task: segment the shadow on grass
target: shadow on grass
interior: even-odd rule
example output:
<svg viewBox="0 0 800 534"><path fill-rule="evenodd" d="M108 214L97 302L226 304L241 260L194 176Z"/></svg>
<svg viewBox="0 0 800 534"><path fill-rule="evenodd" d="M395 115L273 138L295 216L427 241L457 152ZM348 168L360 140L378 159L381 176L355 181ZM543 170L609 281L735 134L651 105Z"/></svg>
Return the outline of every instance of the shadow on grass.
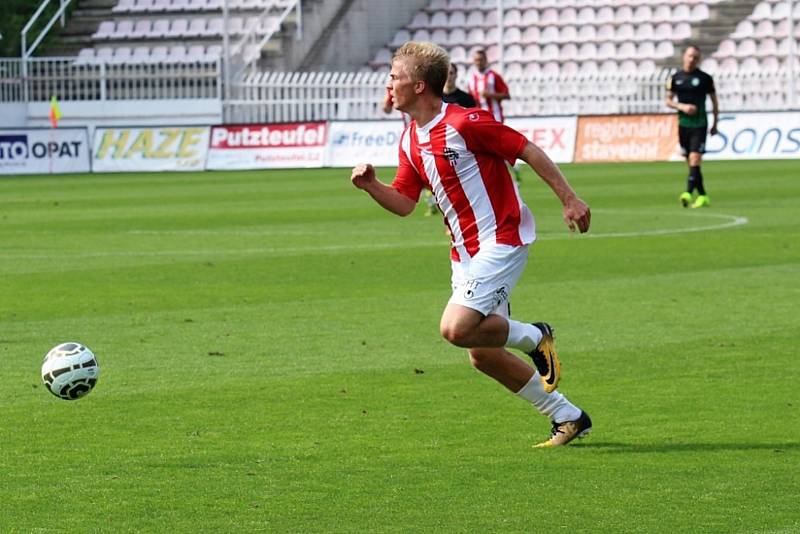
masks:
<svg viewBox="0 0 800 534"><path fill-rule="evenodd" d="M599 452L616 453L657 453L735 451L753 451L760 450L781 453L800 450L800 442L758 443L738 443L734 442L708 443L664 443L658 444L636 443L590 442L577 443L571 446L583 449L595 449Z"/></svg>

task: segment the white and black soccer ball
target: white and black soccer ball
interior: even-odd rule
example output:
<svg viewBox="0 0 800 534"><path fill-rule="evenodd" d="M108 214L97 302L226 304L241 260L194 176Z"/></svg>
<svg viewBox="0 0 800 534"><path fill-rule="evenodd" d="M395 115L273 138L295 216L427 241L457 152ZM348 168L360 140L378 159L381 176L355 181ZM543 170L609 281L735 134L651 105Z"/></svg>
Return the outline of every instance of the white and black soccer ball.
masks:
<svg viewBox="0 0 800 534"><path fill-rule="evenodd" d="M99 374L99 365L95 356L89 348L79 343L73 342L61 343L49 351L45 356L41 371L44 384L53 395L65 400L76 400L88 394L95 387Z"/></svg>

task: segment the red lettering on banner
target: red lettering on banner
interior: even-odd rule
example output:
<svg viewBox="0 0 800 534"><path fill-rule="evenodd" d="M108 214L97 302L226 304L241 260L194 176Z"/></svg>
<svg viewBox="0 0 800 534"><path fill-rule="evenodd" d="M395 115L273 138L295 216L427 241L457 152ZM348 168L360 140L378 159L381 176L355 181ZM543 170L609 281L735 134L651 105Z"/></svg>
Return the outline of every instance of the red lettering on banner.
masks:
<svg viewBox="0 0 800 534"><path fill-rule="evenodd" d="M313 123L279 124L267 125L237 126L216 126L212 128L211 137L211 148L224 149L278 148L295 147L325 147L327 140L327 124L323 122L315 122Z"/></svg>
<svg viewBox="0 0 800 534"><path fill-rule="evenodd" d="M566 128L556 128L552 127L542 128L518 128L518 131L524 135L532 142L544 150L550 150L558 148L566 150L563 137L566 132Z"/></svg>

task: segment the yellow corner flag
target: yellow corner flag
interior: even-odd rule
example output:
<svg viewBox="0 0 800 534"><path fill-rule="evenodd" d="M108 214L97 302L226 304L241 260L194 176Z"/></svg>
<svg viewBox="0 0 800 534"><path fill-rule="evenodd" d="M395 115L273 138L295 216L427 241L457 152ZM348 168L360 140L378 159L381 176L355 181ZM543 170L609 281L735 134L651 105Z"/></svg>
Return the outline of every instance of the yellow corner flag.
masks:
<svg viewBox="0 0 800 534"><path fill-rule="evenodd" d="M62 116L61 113L56 96L54 94L51 98L49 116L52 128L56 128L58 126L58 122Z"/></svg>

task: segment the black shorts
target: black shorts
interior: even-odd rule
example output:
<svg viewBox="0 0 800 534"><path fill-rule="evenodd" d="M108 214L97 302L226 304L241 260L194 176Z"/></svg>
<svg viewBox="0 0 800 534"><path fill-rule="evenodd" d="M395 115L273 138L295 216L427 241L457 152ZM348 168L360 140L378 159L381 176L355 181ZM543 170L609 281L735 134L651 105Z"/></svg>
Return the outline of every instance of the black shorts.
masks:
<svg viewBox="0 0 800 534"><path fill-rule="evenodd" d="M679 141L681 148L682 155L685 157L692 152L705 153L705 146L707 134L707 127L691 127L679 126Z"/></svg>

